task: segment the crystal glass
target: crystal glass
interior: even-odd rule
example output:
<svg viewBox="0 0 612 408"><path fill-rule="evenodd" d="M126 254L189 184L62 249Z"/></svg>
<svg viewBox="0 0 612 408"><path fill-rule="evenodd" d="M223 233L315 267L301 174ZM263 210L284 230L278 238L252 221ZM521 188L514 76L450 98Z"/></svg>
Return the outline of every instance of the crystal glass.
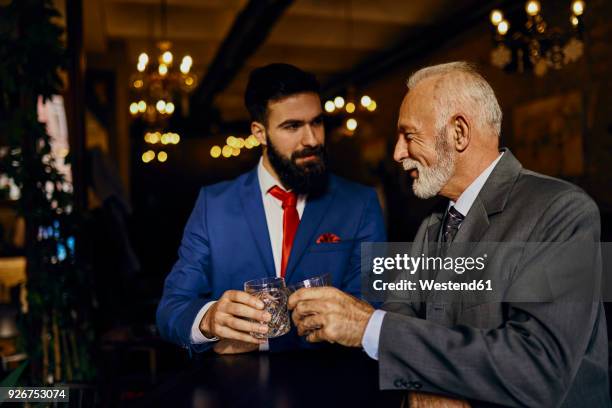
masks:
<svg viewBox="0 0 612 408"><path fill-rule="evenodd" d="M318 276L312 277L302 281L292 284L288 286L288 292L292 293L302 288L330 286L331 282L331 278L330 274L326 274Z"/></svg>
<svg viewBox="0 0 612 408"><path fill-rule="evenodd" d="M271 316L271 320L267 323L269 331L265 334L259 333L250 333L253 337L262 339L279 337L287 333L290 329L290 323L287 305L288 294L284 279L279 277L272 278L268 277L248 281L244 283L244 290L248 293L258 298L264 302L264 308ZM265 322L258 322L264 325Z"/></svg>

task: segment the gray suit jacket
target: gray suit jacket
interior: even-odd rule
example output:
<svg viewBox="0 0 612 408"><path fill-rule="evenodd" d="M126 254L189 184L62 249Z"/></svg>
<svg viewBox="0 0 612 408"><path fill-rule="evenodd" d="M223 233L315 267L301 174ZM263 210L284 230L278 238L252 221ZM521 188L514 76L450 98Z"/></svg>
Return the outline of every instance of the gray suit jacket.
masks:
<svg viewBox="0 0 612 408"><path fill-rule="evenodd" d="M600 298L596 295L594 301L572 302L516 302L469 304L458 302L444 304L431 301L424 303L387 302L382 306L387 312L382 324L379 348L380 385L382 389L408 389L466 398L475 406L586 407L610 407L608 376L608 348L605 315ZM494 169L463 222L454 242L562 242L581 241L598 242L600 238L600 220L597 206L581 189L569 183L526 170L509 151L505 149L505 154ZM437 239L443 215L441 211L431 215L422 224L415 238L415 244L425 247ZM507 260L516 264L519 275L522 260L518 257Z"/></svg>

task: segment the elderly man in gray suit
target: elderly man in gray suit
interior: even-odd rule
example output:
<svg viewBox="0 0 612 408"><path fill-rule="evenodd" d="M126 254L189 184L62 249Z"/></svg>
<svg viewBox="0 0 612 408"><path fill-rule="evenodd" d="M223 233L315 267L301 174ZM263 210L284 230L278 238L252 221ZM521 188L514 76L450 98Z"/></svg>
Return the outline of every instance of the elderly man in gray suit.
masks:
<svg viewBox="0 0 612 408"><path fill-rule="evenodd" d="M327 341L351 347L362 347L370 357L379 361L381 389L407 389L465 398L474 405L592 407L611 407L608 386L608 349L604 310L598 295L588 301L512 302L486 303L467 309L456 303L443 304L440 310L427 303L385 303L381 310L333 288L308 288L294 293L288 301L298 332L312 342ZM443 211L434 213L424 221L414 242L440 241L450 245L454 239L466 242L598 242L601 236L598 207L581 189L569 183L526 170L509 150L499 148L502 113L492 88L469 63L455 62L423 68L412 75L399 113L397 142L394 157L413 178L413 191L420 199L441 195L450 201ZM507 259L519 266L525 260Z"/></svg>

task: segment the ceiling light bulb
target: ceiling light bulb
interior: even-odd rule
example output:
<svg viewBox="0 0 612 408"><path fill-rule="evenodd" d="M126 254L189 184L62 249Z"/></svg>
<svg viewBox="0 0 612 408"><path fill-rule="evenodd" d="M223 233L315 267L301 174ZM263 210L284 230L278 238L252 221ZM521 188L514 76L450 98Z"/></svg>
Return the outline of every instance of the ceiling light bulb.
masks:
<svg viewBox="0 0 612 408"><path fill-rule="evenodd" d="M357 119L351 118L346 121L346 127L349 131L353 131L357 128L358 124L356 120Z"/></svg>
<svg viewBox="0 0 612 408"><path fill-rule="evenodd" d="M138 103L138 108L139 112L144 113L146 111L147 105L145 101L144 100L140 100Z"/></svg>
<svg viewBox="0 0 612 408"><path fill-rule="evenodd" d="M490 19L492 24L495 26L497 26L503 19L503 15L501 11L499 10L493 10L490 15Z"/></svg>
<svg viewBox="0 0 612 408"><path fill-rule="evenodd" d="M570 19L571 24L574 26L578 26L579 22L579 20L577 16L573 15L572 15Z"/></svg>
<svg viewBox="0 0 612 408"><path fill-rule="evenodd" d="M211 148L210 153L211 157L216 158L218 158L221 154L221 147L220 147L217 145L216 145Z"/></svg>
<svg viewBox="0 0 612 408"><path fill-rule="evenodd" d="M136 115L139 111L138 103L134 102L133 101L130 105L129 109L131 114L134 115Z"/></svg>
<svg viewBox="0 0 612 408"><path fill-rule="evenodd" d="M360 102L363 107L368 107L371 102L371 98L367 95L363 95L361 98Z"/></svg>
<svg viewBox="0 0 612 408"><path fill-rule="evenodd" d="M577 0L572 3L572 10L575 15L578 16L582 15L584 11L585 5L584 1L580 0Z"/></svg>
<svg viewBox="0 0 612 408"><path fill-rule="evenodd" d="M537 15L540 12L541 8L539 1L533 0L531 0L526 3L525 9L528 15L533 16Z"/></svg>
<svg viewBox="0 0 612 408"><path fill-rule="evenodd" d="M509 28L509 24L507 20L503 20L498 24L497 29L497 30L500 35L504 35L508 32Z"/></svg>
<svg viewBox="0 0 612 408"><path fill-rule="evenodd" d="M175 108L174 104L171 102L169 102L165 104L165 112L168 114L172 114L174 112Z"/></svg>
<svg viewBox="0 0 612 408"><path fill-rule="evenodd" d="M166 64L171 64L173 60L173 56L171 52L169 51L165 51L162 55L162 61Z"/></svg>
<svg viewBox="0 0 612 408"><path fill-rule="evenodd" d="M225 145L222 150L222 153L223 157L228 158L232 155L232 147L228 145Z"/></svg>

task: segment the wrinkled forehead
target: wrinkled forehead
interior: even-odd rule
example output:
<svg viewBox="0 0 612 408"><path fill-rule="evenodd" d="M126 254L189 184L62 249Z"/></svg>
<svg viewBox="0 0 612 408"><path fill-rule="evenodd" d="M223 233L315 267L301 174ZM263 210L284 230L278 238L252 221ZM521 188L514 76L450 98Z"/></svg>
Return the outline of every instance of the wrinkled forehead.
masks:
<svg viewBox="0 0 612 408"><path fill-rule="evenodd" d="M422 125L428 122L435 121L436 117L436 94L435 90L437 81L433 78L427 78L418 83L411 89L409 89L405 95L400 108L398 122L398 126L407 125Z"/></svg>

